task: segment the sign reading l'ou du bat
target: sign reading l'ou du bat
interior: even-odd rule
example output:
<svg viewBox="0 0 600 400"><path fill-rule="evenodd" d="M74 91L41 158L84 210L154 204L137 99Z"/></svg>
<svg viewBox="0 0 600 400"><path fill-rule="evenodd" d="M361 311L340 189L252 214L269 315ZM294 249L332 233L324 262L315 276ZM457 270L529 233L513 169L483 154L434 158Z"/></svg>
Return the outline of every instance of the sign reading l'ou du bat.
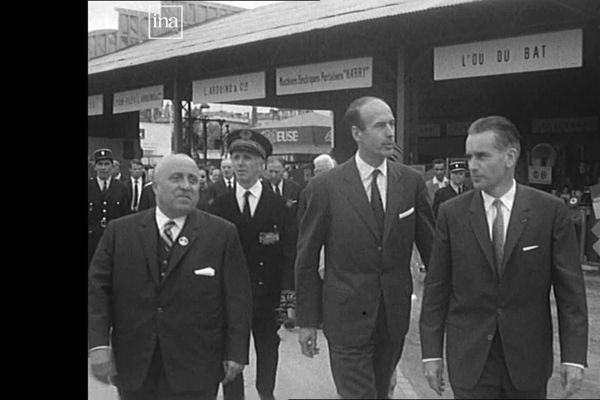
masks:
<svg viewBox="0 0 600 400"><path fill-rule="evenodd" d="M265 72L260 72L229 76L193 81L192 86L192 99L194 103L215 103L254 99L261 99L266 97Z"/></svg>
<svg viewBox="0 0 600 400"><path fill-rule="evenodd" d="M434 80L440 80L536 71L582 67L583 39L582 29L575 29L556 32L545 33L448 46L434 48Z"/></svg>

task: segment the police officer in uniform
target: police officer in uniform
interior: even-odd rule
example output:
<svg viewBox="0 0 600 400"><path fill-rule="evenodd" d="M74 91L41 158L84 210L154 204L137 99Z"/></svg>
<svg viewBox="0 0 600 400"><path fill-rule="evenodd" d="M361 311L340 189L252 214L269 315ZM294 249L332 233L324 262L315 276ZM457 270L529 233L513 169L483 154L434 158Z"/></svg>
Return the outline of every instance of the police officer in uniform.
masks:
<svg viewBox="0 0 600 400"><path fill-rule="evenodd" d="M97 175L88 181L88 268L99 241L109 221L128 214L130 206L128 193L124 184L120 181L112 177L113 159L112 153L110 149L99 149L94 152L94 169Z"/></svg>
<svg viewBox="0 0 600 400"><path fill-rule="evenodd" d="M272 152L272 146L268 139L259 133L248 129L242 129L231 132L227 139L237 183L235 189L216 198L209 211L230 221L236 225L242 244L250 273L253 302L252 332L257 356L256 387L261 400L273 398L278 360L278 350L280 339L277 332L281 324L281 316L293 302L294 287L293 270L297 233L296 220L293 208L287 205L285 199L271 191L258 179L265 167L265 160ZM244 388L243 377L241 373L234 381L224 386L224 399L229 400L244 398Z"/></svg>
<svg viewBox="0 0 600 400"><path fill-rule="evenodd" d="M439 208L442 203L462 193L467 189L465 183L465 176L467 168L466 161L458 160L450 163L449 165L450 177L450 181L448 185L436 191L434 197L432 208L435 216L437 217L437 213Z"/></svg>

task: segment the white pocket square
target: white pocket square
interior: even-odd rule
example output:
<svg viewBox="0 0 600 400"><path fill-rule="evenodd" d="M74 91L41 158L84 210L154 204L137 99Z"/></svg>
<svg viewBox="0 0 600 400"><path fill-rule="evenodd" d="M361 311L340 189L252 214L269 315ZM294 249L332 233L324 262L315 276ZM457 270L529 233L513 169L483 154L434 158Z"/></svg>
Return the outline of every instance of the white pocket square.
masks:
<svg viewBox="0 0 600 400"><path fill-rule="evenodd" d="M414 207L413 207L408 210L399 214L399 219L403 219L403 218L407 217L413 213L414 213Z"/></svg>
<svg viewBox="0 0 600 400"><path fill-rule="evenodd" d="M532 246L527 246L522 248L522 251L526 252L527 251L533 250L539 247L539 245L534 245Z"/></svg>
<svg viewBox="0 0 600 400"><path fill-rule="evenodd" d="M194 272L195 275L209 276L213 276L215 275L215 271L214 269L210 267L205 267L207 268L197 269Z"/></svg>

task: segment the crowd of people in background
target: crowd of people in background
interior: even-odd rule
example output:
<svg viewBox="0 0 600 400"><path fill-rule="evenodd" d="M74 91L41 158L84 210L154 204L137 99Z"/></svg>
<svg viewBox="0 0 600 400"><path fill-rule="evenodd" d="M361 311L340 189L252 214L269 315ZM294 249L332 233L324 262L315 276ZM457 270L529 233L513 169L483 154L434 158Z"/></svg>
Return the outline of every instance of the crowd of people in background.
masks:
<svg viewBox="0 0 600 400"><path fill-rule="evenodd" d="M395 117L389 105L380 98L365 96L351 102L343 119L358 148L354 156L340 165L327 153L313 158L313 176L304 187L288 177L285 160L272 155L272 145L266 137L250 129L234 130L227 138L228 157L217 167L199 165L186 154L164 156L150 175L139 160L131 160L126 178L109 148L93 152L94 174L88 184L89 343L92 374L103 382L116 384L122 399L214 399L221 383L225 400L244 399L243 365L248 364L249 338L252 334L256 353L256 389L261 399L274 399L279 354L279 327L297 328L301 354L311 358L319 354L317 329L323 329L328 345L331 371L338 394L343 398L390 398L409 323L413 289L411 264L417 248L426 273L420 327L424 376L437 394L443 393L443 343L446 336L448 374L455 396L463 398L543 398L552 369L552 331L548 295L552 286L558 303L561 350L561 381L567 395L578 390L587 358L587 308L574 230L563 201L515 181L515 167L521 151L518 129L505 117L491 116L477 120L468 129L465 145L466 160L433 160L433 177L426 181L414 168L389 160L395 146Z"/></svg>

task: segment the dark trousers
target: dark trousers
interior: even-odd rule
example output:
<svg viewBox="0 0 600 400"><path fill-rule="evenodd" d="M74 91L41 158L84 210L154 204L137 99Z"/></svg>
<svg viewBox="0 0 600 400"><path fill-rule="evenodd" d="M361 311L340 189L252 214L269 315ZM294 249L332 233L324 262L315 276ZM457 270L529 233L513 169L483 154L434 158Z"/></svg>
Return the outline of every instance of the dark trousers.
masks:
<svg viewBox="0 0 600 400"><path fill-rule="evenodd" d="M119 390L119 396L121 400L212 400L216 399L218 388L216 383L214 389L204 392L194 392L174 393L168 382L164 368L160 348L157 344L155 349L151 363L146 377L140 389L135 391Z"/></svg>
<svg viewBox="0 0 600 400"><path fill-rule="evenodd" d="M371 399L376 398L383 399L388 398L391 377L400 358L404 342L404 337L391 339L389 332L383 299L381 299L374 333L368 345L354 347L340 346L329 341L330 363L333 377L338 393L343 399Z"/></svg>
<svg viewBox="0 0 600 400"><path fill-rule="evenodd" d="M453 393L456 399L545 399L547 395L547 386L546 384L539 388L532 390L525 391L519 390L513 385L506 364L503 352L500 334L497 330L481 376L475 386L469 389L452 386Z"/></svg>
<svg viewBox="0 0 600 400"><path fill-rule="evenodd" d="M276 317L271 318L261 318L253 319L251 332L253 336L256 355L256 388L260 396L264 398L272 398L275 385L278 362L278 351L280 338L277 332L279 330L280 324ZM241 373L231 382L223 386L224 400L239 400L244 399L244 384L243 373Z"/></svg>

